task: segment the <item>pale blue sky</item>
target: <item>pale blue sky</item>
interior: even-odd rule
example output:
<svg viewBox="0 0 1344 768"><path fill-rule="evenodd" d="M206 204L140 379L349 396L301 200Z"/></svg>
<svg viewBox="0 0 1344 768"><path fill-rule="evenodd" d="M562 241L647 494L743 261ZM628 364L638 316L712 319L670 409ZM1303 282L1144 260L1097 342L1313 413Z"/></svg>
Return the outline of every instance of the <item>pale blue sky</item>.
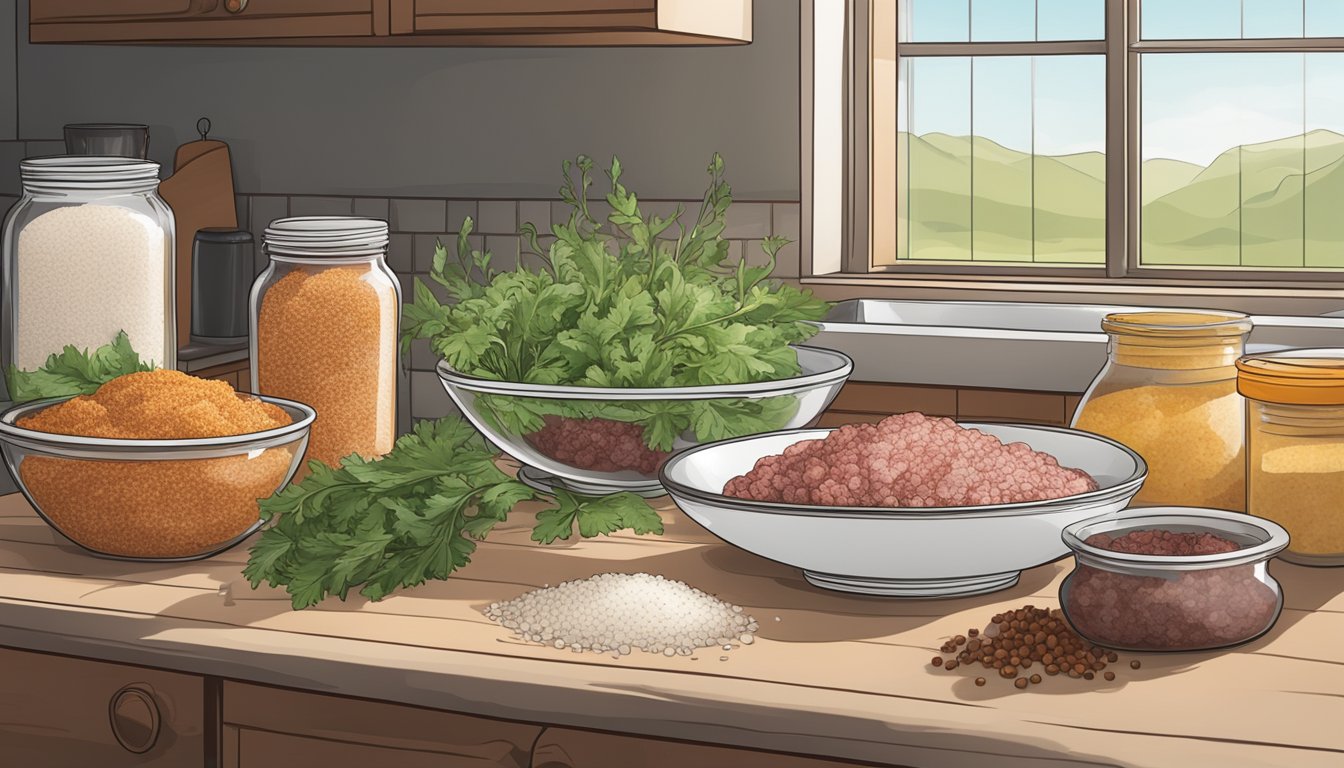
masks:
<svg viewBox="0 0 1344 768"><path fill-rule="evenodd" d="M1203 165L1234 145L1277 139L1324 127L1344 134L1344 53L1240 54L1145 54L1142 71L1143 158L1169 157ZM1016 150L1053 155L1104 149L1104 60L1099 56L1072 56L919 58L903 60L901 90L901 128L921 135L931 132L984 136ZM906 0L904 39L921 42L1088 39L1101 38L1103 0ZM1344 0L1145 0L1141 20L1144 37L1156 39L1302 36L1304 28L1309 36L1344 36Z"/></svg>

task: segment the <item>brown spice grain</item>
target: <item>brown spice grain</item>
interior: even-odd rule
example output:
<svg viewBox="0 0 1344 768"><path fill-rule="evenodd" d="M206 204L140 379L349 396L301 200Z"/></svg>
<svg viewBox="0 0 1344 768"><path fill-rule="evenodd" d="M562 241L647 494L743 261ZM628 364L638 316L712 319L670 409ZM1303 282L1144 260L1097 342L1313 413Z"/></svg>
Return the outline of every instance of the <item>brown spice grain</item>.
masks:
<svg viewBox="0 0 1344 768"><path fill-rule="evenodd" d="M202 379L174 370L158 369L120 376L102 385L93 395L78 396L19 420L16 426L46 433L116 439L186 439L232 436L264 431L288 425L292 420L282 408L251 397L240 396L226 382Z"/></svg>
<svg viewBox="0 0 1344 768"><path fill-rule="evenodd" d="M1238 511L1246 511L1244 438L1245 402L1236 390L1236 376L1231 361L1222 361L1229 375L1216 381L1178 386L1143 386L1109 392L1081 405L1074 428L1110 437L1142 454L1150 471L1132 503L1139 506L1166 505L1209 507Z"/></svg>
<svg viewBox="0 0 1344 768"><path fill-rule="evenodd" d="M294 458L290 446L276 446L256 454L203 459L109 461L59 458L34 453L19 463L19 477L38 508L63 533L85 547L109 555L150 558L190 557L208 552L235 539L257 524L259 517L257 499L272 495L284 481ZM18 426L43 432L116 439L182 439L233 436L273 429L293 423L288 414L276 406L234 392L226 382L202 380L170 369L126 374L103 385L93 395L77 397L20 420Z"/></svg>
<svg viewBox="0 0 1344 768"><path fill-rule="evenodd" d="M30 456L20 464L20 476L37 507L66 535L82 545L101 553L125 557L150 558L189 557L206 553L235 539L257 523L259 516L257 500L272 495L283 483L294 458L290 446L269 448L252 458L245 455L193 460L135 461L96 461Z"/></svg>
<svg viewBox="0 0 1344 768"><path fill-rule="evenodd" d="M257 380L260 393L302 402L316 409L318 416L312 427L306 457L334 466L351 453L372 460L391 450L396 434L397 295L395 287L383 272L370 265L316 269L297 266L265 290L257 323Z"/></svg>

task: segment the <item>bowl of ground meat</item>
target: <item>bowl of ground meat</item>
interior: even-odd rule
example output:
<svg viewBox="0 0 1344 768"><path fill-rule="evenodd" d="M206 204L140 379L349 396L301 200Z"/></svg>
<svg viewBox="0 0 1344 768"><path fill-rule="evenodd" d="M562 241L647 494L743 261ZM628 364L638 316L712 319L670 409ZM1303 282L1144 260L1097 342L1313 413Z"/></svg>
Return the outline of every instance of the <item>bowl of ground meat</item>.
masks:
<svg viewBox="0 0 1344 768"><path fill-rule="evenodd" d="M959 424L948 419L906 412L873 424L856 424L833 429L800 429L723 441L685 450L662 466L662 484L685 513L724 541L763 557L799 568L811 585L839 591L906 598L956 597L993 592L1016 584L1021 571L1062 558L1070 552L1060 537L1065 525L1123 509L1138 492L1147 474L1146 464L1136 452L1105 437L1073 429L1019 424Z"/></svg>
<svg viewBox="0 0 1344 768"><path fill-rule="evenodd" d="M134 561L184 561L209 557L240 543L262 525L258 501L282 489L294 475L304 454L315 413L309 406L281 399L238 393L226 382L206 380L163 369L122 375L104 384L93 394L24 403L0 414L0 451L19 488L45 522L67 539L95 556Z"/></svg>

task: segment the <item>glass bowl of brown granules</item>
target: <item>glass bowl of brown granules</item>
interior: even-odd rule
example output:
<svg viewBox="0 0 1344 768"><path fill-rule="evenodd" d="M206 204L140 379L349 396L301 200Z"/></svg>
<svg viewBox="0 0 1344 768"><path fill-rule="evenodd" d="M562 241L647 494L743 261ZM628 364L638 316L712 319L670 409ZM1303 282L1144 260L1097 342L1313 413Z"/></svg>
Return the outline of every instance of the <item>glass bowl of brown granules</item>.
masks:
<svg viewBox="0 0 1344 768"><path fill-rule="evenodd" d="M204 380L169 369L123 375L101 386L94 394L25 403L0 414L0 451L17 484L39 515L59 533L86 551L103 557L140 561L182 561L210 557L239 543L261 526L258 500L270 496L290 482L304 453L315 412L309 406L287 400L237 393L225 382Z"/></svg>

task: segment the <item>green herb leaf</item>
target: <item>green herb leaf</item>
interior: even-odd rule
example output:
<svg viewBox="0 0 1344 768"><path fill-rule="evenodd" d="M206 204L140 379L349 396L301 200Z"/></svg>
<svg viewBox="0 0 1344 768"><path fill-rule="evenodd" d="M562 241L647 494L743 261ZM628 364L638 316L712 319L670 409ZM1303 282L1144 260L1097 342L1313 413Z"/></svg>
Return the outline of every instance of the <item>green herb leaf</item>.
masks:
<svg viewBox="0 0 1344 768"><path fill-rule="evenodd" d="M470 425L455 417L433 422L419 421L412 433L401 437L387 455L372 462L348 456L337 469L316 461L309 463L310 475L260 503L262 517L270 523L252 548L244 574L254 588L264 582L287 589L295 609L306 608L333 594L343 599L350 589L362 586L361 593L375 601L400 588L446 577L469 562L475 543L518 502L536 497L536 493L495 467L493 453Z"/></svg>
<svg viewBox="0 0 1344 768"><path fill-rule="evenodd" d="M10 398L16 404L42 399L93 394L102 385L121 375L155 369L153 362L143 362L131 346L127 334L121 330L110 344L98 348L91 353L87 350L81 351L72 345L67 345L60 353L50 355L43 367L33 371L22 371L12 365L7 373Z"/></svg>
<svg viewBox="0 0 1344 768"><path fill-rule="evenodd" d="M652 533L661 535L664 531L661 519L645 500L635 494L626 492L600 497L586 497L560 489L555 494L558 506L538 513L531 539L546 544L551 543L558 539L569 540L577 521L580 535L585 539L629 529L640 535Z"/></svg>

